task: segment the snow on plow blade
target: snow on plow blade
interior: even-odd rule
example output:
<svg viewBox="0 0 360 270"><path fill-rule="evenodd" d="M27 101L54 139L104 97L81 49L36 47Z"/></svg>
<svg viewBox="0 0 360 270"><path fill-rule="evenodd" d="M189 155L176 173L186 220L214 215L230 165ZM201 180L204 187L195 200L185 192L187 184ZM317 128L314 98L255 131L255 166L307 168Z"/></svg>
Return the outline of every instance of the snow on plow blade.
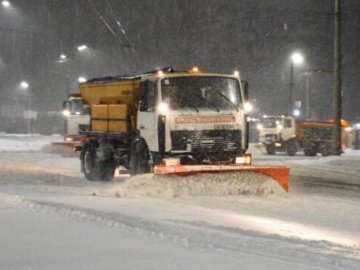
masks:
<svg viewBox="0 0 360 270"><path fill-rule="evenodd" d="M284 166L274 166L252 165L179 165L173 166L157 165L154 169L154 175L176 175L183 176L195 174L200 173L212 173L235 172L249 172L262 174L270 177L280 185L285 191L289 192L289 168Z"/></svg>

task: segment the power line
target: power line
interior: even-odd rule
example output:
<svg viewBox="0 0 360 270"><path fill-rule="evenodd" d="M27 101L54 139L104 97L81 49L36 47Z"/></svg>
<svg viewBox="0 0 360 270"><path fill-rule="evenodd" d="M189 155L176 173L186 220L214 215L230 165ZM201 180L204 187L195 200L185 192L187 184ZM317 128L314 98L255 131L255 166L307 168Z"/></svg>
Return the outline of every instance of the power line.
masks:
<svg viewBox="0 0 360 270"><path fill-rule="evenodd" d="M102 21L108 30L116 37L117 37L117 35L113 29L111 27L106 21L104 18L93 3L89 0L87 0L89 4L92 8L101 21Z"/></svg>
<svg viewBox="0 0 360 270"><path fill-rule="evenodd" d="M127 40L123 41L121 37L120 38L116 32L105 19L93 3L89 0L87 0L87 1L96 14L110 32L121 44L124 47L131 47L130 43ZM126 33L118 19L116 17L112 10L112 8L108 2L106 0L106 2L109 7L116 22L116 23L120 28L124 36Z"/></svg>

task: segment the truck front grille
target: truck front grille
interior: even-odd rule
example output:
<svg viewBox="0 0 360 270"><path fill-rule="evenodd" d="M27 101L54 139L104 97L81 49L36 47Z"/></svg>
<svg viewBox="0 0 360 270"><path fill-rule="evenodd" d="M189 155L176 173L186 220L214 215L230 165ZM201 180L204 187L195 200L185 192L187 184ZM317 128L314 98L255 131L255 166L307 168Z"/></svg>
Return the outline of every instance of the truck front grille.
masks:
<svg viewBox="0 0 360 270"><path fill-rule="evenodd" d="M268 142L274 142L278 141L278 136L275 134L266 134L265 137L265 141Z"/></svg>
<svg viewBox="0 0 360 270"><path fill-rule="evenodd" d="M241 132L238 130L208 130L206 131L172 131L171 134L172 150L190 150L193 152L199 151L204 152L215 152L219 151L224 152L235 152L241 148Z"/></svg>

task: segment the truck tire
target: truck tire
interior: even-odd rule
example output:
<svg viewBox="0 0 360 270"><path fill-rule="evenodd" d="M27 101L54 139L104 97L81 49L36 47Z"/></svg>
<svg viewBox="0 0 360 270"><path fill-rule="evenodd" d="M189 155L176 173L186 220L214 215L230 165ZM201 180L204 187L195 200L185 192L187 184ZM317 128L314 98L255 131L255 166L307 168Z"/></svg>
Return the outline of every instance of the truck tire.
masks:
<svg viewBox="0 0 360 270"><path fill-rule="evenodd" d="M273 144L267 144L266 147L266 153L269 155L275 155L275 145Z"/></svg>
<svg viewBox="0 0 360 270"><path fill-rule="evenodd" d="M144 139L139 137L135 139L134 140L131 146L130 153L129 167L130 175L135 175L140 174L147 173L150 171L149 164L149 153L147 145Z"/></svg>
<svg viewBox="0 0 360 270"><path fill-rule="evenodd" d="M323 157L331 155L331 144L329 143L324 143L320 145L320 152Z"/></svg>
<svg viewBox="0 0 360 270"><path fill-rule="evenodd" d="M305 143L304 149L303 151L305 156L315 156L317 154L318 150L318 145L317 145L313 143L309 142L310 143Z"/></svg>
<svg viewBox="0 0 360 270"><path fill-rule="evenodd" d="M297 144L295 141L290 141L288 142L287 142L285 146L287 154L290 156L295 156L298 149Z"/></svg>
<svg viewBox="0 0 360 270"><path fill-rule="evenodd" d="M86 145L83 153L82 154L81 165L86 179L90 181L110 181L113 179L116 167L116 163L113 158L105 160L101 160L97 157L95 147L91 145Z"/></svg>
<svg viewBox="0 0 360 270"><path fill-rule="evenodd" d="M99 173L99 168L97 165L97 160L96 153L95 149L92 146L88 145L84 145L84 150L82 154L81 165L86 179L90 181L93 181L98 179Z"/></svg>
<svg viewBox="0 0 360 270"><path fill-rule="evenodd" d="M99 165L99 174L98 176L99 180L104 181L110 181L113 179L115 172L116 167L116 163L114 159L107 159L109 160L104 160L99 162L98 167Z"/></svg>

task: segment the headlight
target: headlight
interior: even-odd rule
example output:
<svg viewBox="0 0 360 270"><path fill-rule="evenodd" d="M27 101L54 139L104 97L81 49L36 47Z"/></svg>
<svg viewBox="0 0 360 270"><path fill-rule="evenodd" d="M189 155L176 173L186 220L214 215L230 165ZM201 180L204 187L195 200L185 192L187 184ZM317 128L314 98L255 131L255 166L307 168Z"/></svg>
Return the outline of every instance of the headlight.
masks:
<svg viewBox="0 0 360 270"><path fill-rule="evenodd" d="M167 103L160 103L158 106L158 111L162 114L164 114L168 112L169 111L169 107Z"/></svg>
<svg viewBox="0 0 360 270"><path fill-rule="evenodd" d="M235 164L242 165L251 165L252 163L252 158L251 154L245 154L244 156L238 157L235 158Z"/></svg>
<svg viewBox="0 0 360 270"><path fill-rule="evenodd" d="M63 110L62 113L65 117L69 117L71 113L70 112L69 110Z"/></svg>
<svg viewBox="0 0 360 270"><path fill-rule="evenodd" d="M253 109L253 105L251 103L247 102L245 102L244 105L244 110L247 112L251 112Z"/></svg>

